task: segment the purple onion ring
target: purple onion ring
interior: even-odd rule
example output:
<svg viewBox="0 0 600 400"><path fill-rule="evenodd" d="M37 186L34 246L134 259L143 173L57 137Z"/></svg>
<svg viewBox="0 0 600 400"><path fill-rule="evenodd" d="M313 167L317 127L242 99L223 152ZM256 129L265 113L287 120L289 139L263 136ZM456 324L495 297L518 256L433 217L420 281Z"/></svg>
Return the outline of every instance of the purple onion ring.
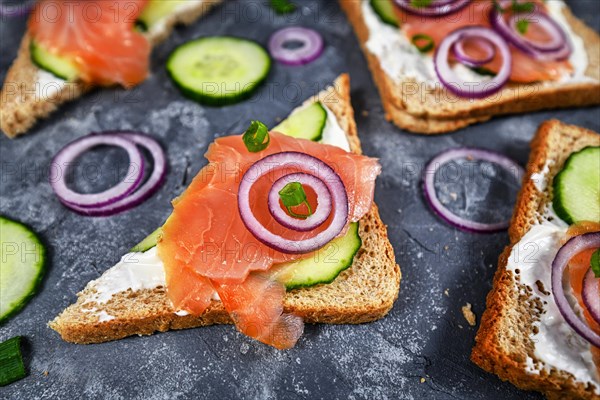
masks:
<svg viewBox="0 0 600 400"><path fill-rule="evenodd" d="M274 33L269 40L268 48L273 58L284 64L294 66L307 64L318 58L322 54L324 47L323 37L317 32L311 29L300 27L288 27L280 30ZM291 42L300 42L301 46L294 49L286 48L285 44Z"/></svg>
<svg viewBox="0 0 600 400"><path fill-rule="evenodd" d="M283 152L270 155L258 161L247 170L243 177L238 190L238 207L241 218L246 227L259 241L272 248L283 253L294 254L303 254L320 249L340 234L346 225L348 218L349 207L346 189L339 175L328 165L322 161L305 153L295 152ZM327 229L310 238L297 241L293 241L273 233L260 223L254 215L250 203L250 193L252 186L262 177L279 169L291 167L295 168L312 175L321 180L328 187L334 206L333 218Z"/></svg>
<svg viewBox="0 0 600 400"><path fill-rule="evenodd" d="M133 142L117 135L111 134L93 134L71 142L58 153L51 162L50 171L50 184L61 201L65 204L80 207L98 207L111 204L127 196L140 186L144 175L144 161L141 153ZM129 167L125 178L118 184L103 192L91 194L81 194L70 189L66 183L66 172L75 159L88 150L99 145L116 146L122 148L129 154Z"/></svg>
<svg viewBox="0 0 600 400"><path fill-rule="evenodd" d="M302 232L310 231L319 227L327 220L332 211L332 197L328 187L322 180L312 175L304 173L293 173L278 179L272 186L268 196L268 204L271 214L276 221L287 228ZM314 213L305 219L300 219L292 217L281 208L280 203L279 191L283 189L289 182L298 182L305 186L311 187L317 194L318 205Z"/></svg>
<svg viewBox="0 0 600 400"><path fill-rule="evenodd" d="M476 58L468 54L465 48L465 43L468 38L463 38L457 41L452 48L452 51L455 56L461 63L470 67L480 67L492 61L496 54L496 50L494 44L486 38L471 38L471 40L477 42L480 48L485 51L485 56L482 58Z"/></svg>
<svg viewBox="0 0 600 400"><path fill-rule="evenodd" d="M424 192L426 200L435 213L447 222L453 226L466 231L482 233L489 233L501 231L505 229L509 226L509 221L489 224L476 222L462 218L453 213L441 203L437 196L434 183L436 173L442 166L451 161L461 158L471 158L490 162L499 165L511 173L516 179L520 180L524 174L523 168L509 158L501 154L487 150L475 148L459 148L447 150L432 159L425 168L423 181Z"/></svg>
<svg viewBox="0 0 600 400"><path fill-rule="evenodd" d="M579 253L588 249L600 247L600 232L593 232L574 237L561 247L554 259L552 265L551 280L554 299L559 310L566 322L582 337L596 347L600 348L600 335L593 330L576 314L566 297L563 285L563 276L570 260Z"/></svg>
<svg viewBox="0 0 600 400"><path fill-rule="evenodd" d="M583 301L595 322L600 324L600 278L596 278L594 273L591 267L587 272L584 278L583 284L582 297Z"/></svg>
<svg viewBox="0 0 600 400"><path fill-rule="evenodd" d="M434 63L436 74L444 86L451 92L460 97L475 99L487 97L501 90L509 79L511 72L512 56L508 45L502 37L492 30L488 28L479 26L471 26L458 29L449 34L439 45L434 56ZM449 54L455 43L469 38L476 39L484 39L494 44L499 51L502 57L502 65L496 76L487 81L479 82L466 82L455 73L449 63Z"/></svg>
<svg viewBox="0 0 600 400"><path fill-rule="evenodd" d="M404 11L411 14L429 17L444 16L459 11L468 5L472 0L433 0L430 5L423 7L417 7L413 5L411 0L394 0L395 4Z"/></svg>

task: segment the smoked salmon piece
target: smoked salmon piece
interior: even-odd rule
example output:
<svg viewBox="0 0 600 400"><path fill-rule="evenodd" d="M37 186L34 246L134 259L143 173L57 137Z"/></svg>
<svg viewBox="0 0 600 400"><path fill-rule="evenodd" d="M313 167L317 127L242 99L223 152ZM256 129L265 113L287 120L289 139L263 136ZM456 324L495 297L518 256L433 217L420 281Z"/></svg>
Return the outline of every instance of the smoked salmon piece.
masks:
<svg viewBox="0 0 600 400"><path fill-rule="evenodd" d="M468 26L480 26L491 27L490 20L490 13L495 4L490 0L476 0L455 13L438 17L425 17L404 12L398 7L394 7L400 22L401 30L409 39L418 34L425 34L431 37L436 46L453 31ZM512 69L509 81L520 83L529 83L550 80L557 80L566 72L572 72L572 67L568 60L562 61L540 61L535 59L509 44L512 56ZM493 61L483 66L494 72L498 72L502 64L501 56L497 54ZM526 35L538 37L542 34L535 29L535 24L530 24ZM544 9L543 2L538 2L538 6Z"/></svg>
<svg viewBox="0 0 600 400"><path fill-rule="evenodd" d="M29 20L28 28L32 39L53 53L73 60L80 73L80 80L97 85L109 85L118 84L129 87L139 84L147 77L149 66L150 44L146 38L134 29L134 24L148 0L134 0L88 1L80 2L65 0L41 0L36 5Z"/></svg>
<svg viewBox="0 0 600 400"><path fill-rule="evenodd" d="M158 254L164 264L167 281L167 293L175 308L184 310L199 316L210 303L210 297L216 290L239 330L256 339L279 348L291 348L303 331L302 320L295 316L283 314L283 299L285 288L269 276L268 270L275 264L312 256L312 253L303 255L282 253L258 241L243 223L238 210L238 188L244 173L256 162L269 155L286 151L294 151L309 154L327 163L341 178L347 191L349 208L348 223L357 221L369 211L372 205L375 179L380 172L380 165L376 159L350 153L336 147L290 137L271 131L269 147L261 152L252 153L247 150L240 135L218 138L209 148L205 156L209 162L198 174L184 193L173 201L173 212L164 225L162 237L158 244ZM269 230L291 240L300 240L311 237L327 228L329 222L311 232L297 232L284 228L273 219L268 208L267 194L274 181L284 173L295 172L293 167L271 174L256 182L251 192L250 204L255 215Z"/></svg>

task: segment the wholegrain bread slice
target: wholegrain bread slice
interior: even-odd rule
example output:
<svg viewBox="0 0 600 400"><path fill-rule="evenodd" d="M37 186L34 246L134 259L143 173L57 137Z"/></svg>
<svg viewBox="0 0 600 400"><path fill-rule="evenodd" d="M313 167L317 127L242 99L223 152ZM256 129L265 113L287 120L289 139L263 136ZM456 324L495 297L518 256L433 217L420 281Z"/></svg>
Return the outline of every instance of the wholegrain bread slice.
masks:
<svg viewBox="0 0 600 400"><path fill-rule="evenodd" d="M5 80L0 96L0 128L8 137L13 138L28 131L39 120L47 117L65 103L77 99L94 87L81 81L68 81L63 86L51 81L49 82L39 79L41 74L52 76L48 73L39 69L31 60L30 51L31 37L26 33L21 42L17 57L8 71ZM162 21L159 29L152 29L145 34L147 38L154 47L168 37L176 24L191 24L215 6L222 2L222 0L203 0L195 1L193 6L188 6L180 11L176 10Z"/></svg>
<svg viewBox="0 0 600 400"><path fill-rule="evenodd" d="M373 321L381 318L389 312L398 294L401 275L392 247L388 239L386 227L380 219L377 207L373 205L372 210L359 221L359 233L362 245L351 266L340 274L332 283L297 289L288 292L284 300L284 310L301 316L307 323L355 324ZM127 291L116 294L105 304L94 304L94 282L90 283L78 296L77 302L66 309L48 325L66 341L83 344L104 342L132 335L148 335L154 332L197 327L214 324L232 323L221 302L214 300L208 310L201 316L177 315L170 302L163 286L153 290ZM320 100L334 113L342 129L346 132L352 151L360 155L361 149L354 119L354 113L350 103L350 91L349 76L341 75L333 85L307 102ZM115 319L100 322L99 314L109 315ZM90 308L97 309L92 313L88 312Z"/></svg>
<svg viewBox="0 0 600 400"><path fill-rule="evenodd" d="M600 146L600 134L578 127L564 124L554 119L542 124L531 144L531 153L522 188L519 195L509 230L510 244L500 256L498 268L494 279L493 288L487 298L487 308L483 315L471 358L476 364L523 389L541 391L550 399L600 399L595 393L593 384L575 381L573 374L552 367L548 370L542 369L539 374L527 373L526 359L530 357L535 363L539 362L533 353L534 345L532 336L536 330L535 324L544 310L544 303L530 297L533 288L529 288L506 266L513 249L534 224L539 223L546 208L552 200L552 179L561 169L569 155L587 146ZM545 174L547 180L546 189L542 193L531 176L539 176L533 174Z"/></svg>
<svg viewBox="0 0 600 400"><path fill-rule="evenodd" d="M587 80L561 83L508 84L497 94L485 99L473 100L459 98L439 86L432 88L409 77L398 80L392 78L384 70L378 57L369 51L366 44L369 39L369 29L365 21L361 2L369 0L340 0L339 2L355 31L377 87L378 87L387 119L403 129L422 134L437 134L453 131L475 123L485 121L496 115L521 113L547 109L575 107L600 104L600 36L573 15L567 7L562 7L562 12L575 34L585 40L588 63L585 73Z"/></svg>

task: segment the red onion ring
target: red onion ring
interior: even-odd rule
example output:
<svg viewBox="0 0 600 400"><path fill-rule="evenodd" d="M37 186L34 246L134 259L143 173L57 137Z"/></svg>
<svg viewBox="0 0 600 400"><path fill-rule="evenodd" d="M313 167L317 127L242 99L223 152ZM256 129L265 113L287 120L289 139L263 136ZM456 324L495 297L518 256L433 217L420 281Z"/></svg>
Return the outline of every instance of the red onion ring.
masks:
<svg viewBox="0 0 600 400"><path fill-rule="evenodd" d="M411 0L394 0L395 4L404 11L411 14L429 17L442 16L457 12L468 5L471 0L433 0L429 6L423 7L415 7L411 2Z"/></svg>
<svg viewBox="0 0 600 400"><path fill-rule="evenodd" d="M319 179L312 175L304 173L295 173L284 176L276 181L269 192L268 199L268 204L271 214L275 220L283 226L287 228L302 232L310 231L322 225L327 219L332 211L332 196L327 186ZM316 192L318 201L318 206L313 214L305 219L300 219L292 217L281 208L280 203L279 191L283 189L289 182L300 182L302 185L309 186Z"/></svg>
<svg viewBox="0 0 600 400"><path fill-rule="evenodd" d="M112 134L93 134L74 141L65 146L54 158L51 163L51 177L50 182L53 189L63 204L71 205L79 207L98 207L111 204L127 196L140 186L144 173L144 161L141 153L134 143L122 137ZM84 194L78 193L68 188L65 177L69 166L75 159L88 150L99 145L117 146L127 151L129 158L129 167L125 178L115 186L103 192L91 194Z"/></svg>
<svg viewBox="0 0 600 400"><path fill-rule="evenodd" d="M434 56L434 63L436 74L444 86L451 92L460 97L475 99L489 96L501 90L509 79L511 72L512 56L509 48L504 39L491 29L478 26L471 26L458 29L449 34L439 45ZM503 62L499 72L490 80L483 82L466 82L459 77L453 70L449 63L449 52L457 42L468 38L477 39L484 39L494 44L501 54Z"/></svg>
<svg viewBox="0 0 600 400"><path fill-rule="evenodd" d="M68 204L64 204L82 215L93 216L110 216L130 209L142 203L155 193L163 184L166 176L167 166L166 156L159 143L149 136L132 132L115 132L111 134L117 135L147 149L153 159L154 167L149 179L139 187L135 192L124 198L108 205L97 207L88 207L84 208Z"/></svg>
<svg viewBox="0 0 600 400"><path fill-rule="evenodd" d="M307 64L317 59L322 53L324 49L324 44L322 36L317 32L311 29L300 27L287 27L276 32L270 37L268 47L272 57L284 64L294 66ZM293 49L285 48L285 44L290 42L300 42L303 46Z"/></svg>
<svg viewBox="0 0 600 400"><path fill-rule="evenodd" d="M536 59L543 61L558 61L566 59L572 54L572 46L568 37L562 28L551 17L544 13L537 11L527 14L529 23L538 23L547 31L552 38L552 40L546 44L533 41L520 34L516 28L516 21L519 17L519 13L514 15L507 21L499 11L493 8L490 14L490 21L493 29L518 49Z"/></svg>
<svg viewBox="0 0 600 400"><path fill-rule="evenodd" d="M582 337L595 346L600 348L600 336L585 323L574 311L566 297L563 285L563 277L569 261L577 254L587 249L600 247L600 232L593 232L574 237L560 248L552 264L551 280L554 299L559 310L566 322Z"/></svg>
<svg viewBox="0 0 600 400"><path fill-rule="evenodd" d="M591 267L587 272L584 278L583 284L582 297L584 303L590 314L596 323L600 324L600 278L596 278L594 273Z"/></svg>
<svg viewBox="0 0 600 400"><path fill-rule="evenodd" d="M17 17L27 15L33 8L35 4L36 0L30 0L12 1L0 0L0 16L5 17Z"/></svg>
<svg viewBox="0 0 600 400"><path fill-rule="evenodd" d="M246 227L259 241L272 248L283 253L294 254L304 254L321 248L340 234L347 223L349 208L346 189L339 175L328 165L322 161L305 153L295 152L282 152L270 155L258 161L247 170L243 177L238 190L238 205L240 216ZM250 191L253 185L262 177L276 170L288 167L293 167L314 176L325 184L331 194L334 207L333 219L327 229L310 238L297 241L292 241L271 232L257 220L252 211L250 203Z"/></svg>
<svg viewBox="0 0 600 400"><path fill-rule="evenodd" d="M472 158L478 160L487 161L499 165L513 174L519 181L524 174L523 168L509 158L501 154L487 150L475 148L458 148L448 150L441 153L432 159L425 168L423 181L424 183L424 193L427 202L434 212L451 225L465 231L483 233L488 233L497 232L506 229L509 225L509 221L487 224L468 220L460 217L453 213L446 207L441 202L437 197L434 183L436 173L440 167L448 162L461 158Z"/></svg>
<svg viewBox="0 0 600 400"><path fill-rule="evenodd" d="M481 38L471 38L471 40L476 41L480 47L487 54L482 58L475 58L467 53L465 46L466 38L463 38L457 41L452 48L452 51L455 56L461 63L470 67L479 67L492 61L496 54L496 50L494 44L486 38Z"/></svg>

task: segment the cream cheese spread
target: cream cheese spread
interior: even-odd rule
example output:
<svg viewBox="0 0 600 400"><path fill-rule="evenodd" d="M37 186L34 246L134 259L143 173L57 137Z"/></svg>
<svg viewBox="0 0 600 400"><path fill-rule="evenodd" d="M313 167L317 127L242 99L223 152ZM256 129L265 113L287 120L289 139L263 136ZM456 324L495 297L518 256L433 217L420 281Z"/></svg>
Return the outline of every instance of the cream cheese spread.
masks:
<svg viewBox="0 0 600 400"><path fill-rule="evenodd" d="M362 13L369 32L369 38L366 44L366 48L379 59L381 66L387 75L396 82L411 78L420 83L424 83L431 87L441 84L435 72L433 58L430 54L421 54L418 50L400 30L382 22L372 9L368 0L362 0ZM574 69L573 73L566 75L558 81L563 83L594 81L585 75L588 64L588 58L583 40L575 34L564 16L562 10L565 5L562 0L550 0L546 2L549 14L566 32L572 43L573 51L569 59ZM483 77L460 63L453 67L455 73L462 79L469 82L485 81L489 77Z"/></svg>
<svg viewBox="0 0 600 400"><path fill-rule="evenodd" d="M563 318L557 306L551 293L551 274L552 262L561 245L561 241L565 238L568 227L554 212L550 204L539 222L535 223L517 244L513 248L509 257L506 268L515 273L521 283L528 286L532 289L531 296L538 299L544 304L542 313L539 320L534 323L537 328L537 332L531 335L536 363L530 356L526 361L526 370L532 374L539 374L542 369L548 371L552 368L565 371L573 375L576 381L586 384L593 383L596 388L596 392L600 394L600 382L592 356L590 344L578 335ZM571 290L567 294L575 310L581 315L582 311L574 297Z"/></svg>

